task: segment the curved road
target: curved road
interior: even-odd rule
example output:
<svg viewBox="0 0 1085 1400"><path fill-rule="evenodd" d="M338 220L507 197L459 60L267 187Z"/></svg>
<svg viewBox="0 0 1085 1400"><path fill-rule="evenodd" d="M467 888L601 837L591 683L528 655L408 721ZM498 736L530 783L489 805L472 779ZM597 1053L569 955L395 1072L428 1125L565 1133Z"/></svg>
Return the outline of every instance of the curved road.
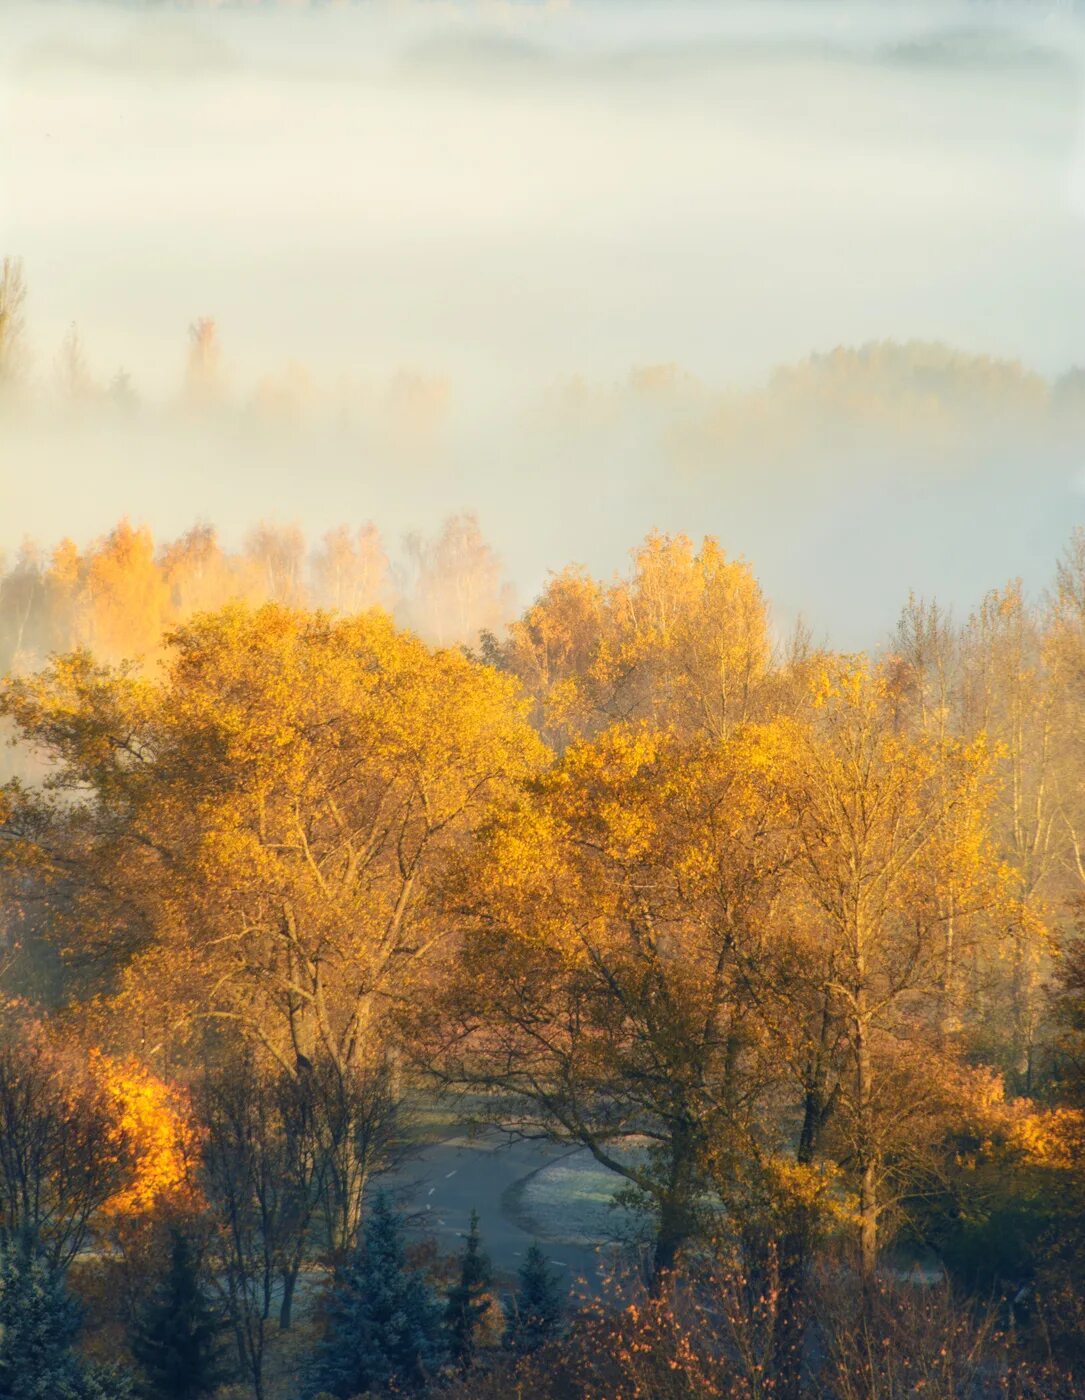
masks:
<svg viewBox="0 0 1085 1400"><path fill-rule="evenodd" d="M539 1141L508 1142L498 1134L458 1137L425 1147L373 1182L376 1187L386 1190L407 1214L411 1232L434 1237L441 1253L458 1253L473 1208L478 1211L484 1246L499 1274L514 1275L532 1241L538 1241L555 1269L573 1285L581 1281L588 1290L596 1289L609 1249L606 1241L573 1234L560 1234L533 1218L524 1196L532 1177L560 1159L587 1157L586 1151Z"/></svg>

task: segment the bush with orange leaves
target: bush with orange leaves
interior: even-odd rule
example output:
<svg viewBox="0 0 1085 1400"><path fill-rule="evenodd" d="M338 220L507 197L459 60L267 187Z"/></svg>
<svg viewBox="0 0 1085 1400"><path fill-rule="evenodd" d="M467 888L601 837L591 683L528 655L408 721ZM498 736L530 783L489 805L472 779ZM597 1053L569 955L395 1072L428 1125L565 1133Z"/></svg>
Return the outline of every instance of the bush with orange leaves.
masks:
<svg viewBox="0 0 1085 1400"><path fill-rule="evenodd" d="M186 1094L157 1077L135 1060L116 1060L95 1049L90 1054L90 1068L106 1092L114 1117L109 1135L116 1144L125 1143L133 1164L125 1184L104 1203L104 1212L111 1217L133 1217L168 1208L183 1212L197 1208L201 1202L194 1178L200 1139Z"/></svg>
<svg viewBox="0 0 1085 1400"><path fill-rule="evenodd" d="M673 1280L654 1296L626 1279L571 1319L566 1334L527 1358L507 1357L475 1370L443 1390L444 1400L774 1400L785 1392L773 1368L770 1341L776 1314L771 1286L715 1264L693 1279ZM1063 1365L1034 1361L1025 1352L1000 1309L963 1298L946 1283L924 1287L880 1277L864 1292L853 1259L836 1258L819 1271L816 1286L816 1324L805 1356L798 1393L805 1400L1085 1400L1085 1379Z"/></svg>
<svg viewBox="0 0 1085 1400"><path fill-rule="evenodd" d="M451 1400L495 1400L514 1397L535 1400L769 1400L778 1394L773 1363L773 1331L777 1318L777 1292L773 1270L754 1278L723 1258L703 1258L686 1275L670 1274L657 1289L649 1289L638 1275L623 1274L606 1280L603 1294L585 1300L561 1337L528 1356L488 1365L452 1387Z"/></svg>
<svg viewBox="0 0 1085 1400"><path fill-rule="evenodd" d="M95 1257L76 1270L72 1281L91 1322L86 1343L89 1353L102 1361L112 1358L125 1346L134 1321L149 1291L165 1271L172 1229L182 1229L199 1255L205 1248L208 1225L203 1212L204 1202L196 1183L200 1138L186 1093L160 1079L134 1059L115 1059L96 1049L88 1055L88 1073L98 1087L107 1111L106 1152L122 1153L125 1166L112 1193L102 1204L97 1218L99 1248Z"/></svg>
<svg viewBox="0 0 1085 1400"><path fill-rule="evenodd" d="M1002 1076L990 1070L973 1069L961 1075L953 1112L945 1117L942 1136L927 1153L924 1173L915 1174L902 1204L909 1231L936 1252L956 1281L982 1296L1015 1296L1022 1287L1033 1287L1058 1252L1066 1255L1069 1268L1085 1257L1080 1224L1085 1207L1085 1112L1065 1105L1047 1107L1031 1099L1006 1097Z"/></svg>

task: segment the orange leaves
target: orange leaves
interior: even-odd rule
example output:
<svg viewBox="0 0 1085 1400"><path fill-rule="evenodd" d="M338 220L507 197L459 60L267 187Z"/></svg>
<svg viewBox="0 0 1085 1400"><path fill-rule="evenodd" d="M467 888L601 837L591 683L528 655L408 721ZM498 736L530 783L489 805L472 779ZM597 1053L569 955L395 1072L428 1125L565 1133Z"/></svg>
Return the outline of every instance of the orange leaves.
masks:
<svg viewBox="0 0 1085 1400"><path fill-rule="evenodd" d="M159 1079L135 1061L116 1061L98 1051L91 1051L91 1071L105 1089L113 1112L112 1143L116 1150L126 1152L132 1163L131 1180L104 1205L105 1213L118 1216L142 1215L164 1205L192 1205L198 1197L192 1178L198 1138L187 1102L182 1094Z"/></svg>
<svg viewBox="0 0 1085 1400"><path fill-rule="evenodd" d="M974 1165L983 1155L1012 1160L1021 1166L1063 1172L1080 1171L1085 1161L1085 1110L1061 1106L1048 1109L1025 1097L1007 1097L1004 1076L986 1066L947 1065L940 1088L949 1123L973 1139L978 1147L958 1157L959 1164Z"/></svg>

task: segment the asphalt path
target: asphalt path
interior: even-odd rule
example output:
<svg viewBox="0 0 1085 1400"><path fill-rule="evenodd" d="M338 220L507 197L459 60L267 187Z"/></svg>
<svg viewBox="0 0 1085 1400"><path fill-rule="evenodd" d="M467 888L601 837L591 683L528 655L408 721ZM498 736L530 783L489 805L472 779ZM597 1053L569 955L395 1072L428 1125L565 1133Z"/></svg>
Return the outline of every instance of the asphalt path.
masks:
<svg viewBox="0 0 1085 1400"><path fill-rule="evenodd" d="M459 1252L473 1209L478 1211L484 1247L499 1274L514 1275L531 1243L538 1242L553 1267L572 1287L580 1283L593 1292L611 1254L607 1242L559 1233L534 1219L523 1197L532 1177L554 1162L573 1157L579 1150L541 1141L508 1141L498 1134L483 1134L477 1137L458 1137L425 1147L374 1181L405 1213L412 1234L433 1237L441 1254Z"/></svg>

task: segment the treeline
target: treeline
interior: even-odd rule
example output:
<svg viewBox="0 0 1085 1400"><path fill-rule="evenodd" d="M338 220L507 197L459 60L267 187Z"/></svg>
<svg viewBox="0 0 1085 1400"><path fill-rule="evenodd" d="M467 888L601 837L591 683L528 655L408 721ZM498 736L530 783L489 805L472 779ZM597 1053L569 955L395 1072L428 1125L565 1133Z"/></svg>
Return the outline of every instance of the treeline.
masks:
<svg viewBox="0 0 1085 1400"><path fill-rule="evenodd" d="M1077 932L1085 879L1085 534L1076 534L1040 603L1008 584L958 626L936 602L910 598L882 657L835 655L797 636L776 648L755 576L712 541L650 535L626 576L606 584L575 568L556 575L523 617L472 650L433 648L382 610L314 612L292 600L200 610L171 629L155 671L112 665L83 648L6 680L0 713L43 762L44 781L3 788L2 852L11 993L0 1104L11 1104L4 1142L41 1139L38 1039L62 1057L92 1046L154 1089L170 1166L158 1188L131 1114L107 1114L77 1158L122 1172L88 1199L79 1251L61 1246L64 1212L26 1204L73 1199L61 1148L0 1179L13 1298L33 1265L83 1291L96 1335L150 1376L142 1299L166 1296L177 1249L189 1250L190 1285L229 1329L214 1354L257 1397L432 1390L461 1395L618 1396L1079 1396L1085 1392L1085 1326L1078 1289L1085 1260L1085 952ZM458 1284L439 1260L408 1251L371 1183L418 1135L411 1118L435 1098L468 1120L586 1148L650 1227L652 1243L599 1301L576 1306L526 1353L498 1324L477 1238ZM296 1306L316 1266L334 1279L323 1311ZM79 1134L78 1095L61 1094L55 1140ZM939 1280L924 1289L899 1278L918 1257ZM433 1288L461 1302L437 1324ZM402 1300L380 1323L369 1310L378 1296Z"/></svg>
<svg viewBox="0 0 1085 1400"><path fill-rule="evenodd" d="M250 531L239 550L226 549L211 526L200 524L176 539L156 546L150 530L122 520L105 536L81 549L68 538L48 552L26 540L0 578L0 662L5 672L26 673L41 667L49 655L85 647L103 662L130 660L146 665L158 658L169 630L198 613L233 603L256 604L267 601L350 614L381 607L439 645L476 642L481 632L501 629L512 614L512 591L501 562L483 536L474 515L451 516L433 538L409 535L397 560L390 559L375 525L335 527L310 549L300 527L263 522Z"/></svg>
<svg viewBox="0 0 1085 1400"><path fill-rule="evenodd" d="M612 383L571 374L539 389L536 403L521 405L524 429L559 444L571 436L591 443L617 427L651 433L667 465L707 468L769 460L821 471L859 468L875 473L918 449L958 473L978 454L1035 447L1037 439L1060 458L1080 444L1085 425L1085 370L1076 366L1049 378L1012 359L962 351L939 342L883 340L832 349L774 369L762 385L740 389L707 382L676 363L644 363ZM367 448L378 455L408 461L428 458L454 407L454 384L443 374L402 367L384 376L322 376L295 359L246 380L234 371L214 317L199 316L178 339L176 385L156 399L122 367L104 373L76 324L47 353L33 346L28 319L29 285L21 258L5 257L0 265L0 411L11 418L69 428L103 413L113 430L141 417L160 421L172 431L180 422L274 428L314 421L363 430Z"/></svg>

